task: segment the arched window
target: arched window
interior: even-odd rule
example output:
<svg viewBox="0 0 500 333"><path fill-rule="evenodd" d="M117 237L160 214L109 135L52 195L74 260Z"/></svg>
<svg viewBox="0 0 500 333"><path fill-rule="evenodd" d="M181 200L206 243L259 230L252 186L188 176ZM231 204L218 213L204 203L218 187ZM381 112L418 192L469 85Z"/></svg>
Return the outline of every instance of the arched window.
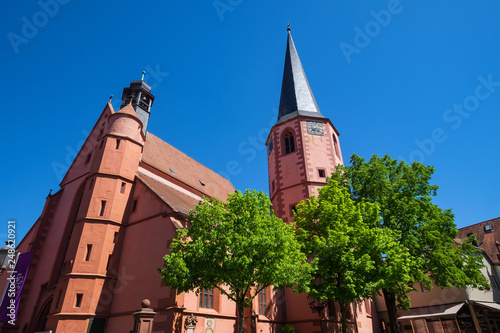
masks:
<svg viewBox="0 0 500 333"><path fill-rule="evenodd" d="M45 303L39 312L38 317L36 320L35 325L35 331L40 332L45 331L45 328L47 320L50 310L52 302L52 298L49 299L49 300L45 302Z"/></svg>
<svg viewBox="0 0 500 333"><path fill-rule="evenodd" d="M284 136L284 140L285 154L287 154L295 151L295 147L294 136L292 132L291 131L287 131Z"/></svg>
<svg viewBox="0 0 500 333"><path fill-rule="evenodd" d="M333 137L333 139L335 152L336 156L340 159L340 155L339 144L337 139L334 134Z"/></svg>

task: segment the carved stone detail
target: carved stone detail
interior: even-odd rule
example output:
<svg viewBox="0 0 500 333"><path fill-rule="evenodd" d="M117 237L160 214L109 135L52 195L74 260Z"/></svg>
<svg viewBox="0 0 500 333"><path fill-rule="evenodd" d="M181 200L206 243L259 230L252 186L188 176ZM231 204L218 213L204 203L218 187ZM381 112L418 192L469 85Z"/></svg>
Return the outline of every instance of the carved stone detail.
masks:
<svg viewBox="0 0 500 333"><path fill-rule="evenodd" d="M215 331L215 319L213 318L206 318L205 321L205 326L204 333L214 333Z"/></svg>
<svg viewBox="0 0 500 333"><path fill-rule="evenodd" d="M186 318L185 323L185 333L195 333L196 325L198 321L197 317L192 314L191 314Z"/></svg>

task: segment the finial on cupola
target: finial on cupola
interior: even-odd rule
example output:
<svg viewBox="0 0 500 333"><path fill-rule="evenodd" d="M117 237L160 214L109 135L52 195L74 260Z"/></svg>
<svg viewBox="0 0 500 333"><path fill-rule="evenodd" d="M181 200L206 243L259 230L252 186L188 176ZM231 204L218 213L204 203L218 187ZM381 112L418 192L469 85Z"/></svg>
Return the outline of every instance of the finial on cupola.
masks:
<svg viewBox="0 0 500 333"><path fill-rule="evenodd" d="M146 71L142 71L142 76L141 81L144 81L144 76L146 73Z"/></svg>

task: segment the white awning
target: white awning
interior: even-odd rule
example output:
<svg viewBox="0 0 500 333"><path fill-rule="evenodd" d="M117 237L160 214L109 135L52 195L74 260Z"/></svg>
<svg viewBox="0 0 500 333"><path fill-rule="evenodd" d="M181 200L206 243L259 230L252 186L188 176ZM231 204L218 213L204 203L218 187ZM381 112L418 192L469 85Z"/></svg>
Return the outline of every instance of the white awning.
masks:
<svg viewBox="0 0 500 333"><path fill-rule="evenodd" d="M437 306L418 308L409 310L405 312L402 316L398 317L398 320L405 320L423 318L436 317L451 316L456 315L461 308L465 303L460 303L458 304L449 304Z"/></svg>
<svg viewBox="0 0 500 333"><path fill-rule="evenodd" d="M500 311L500 304L492 302L493 303L487 302L483 302L475 301L474 303L482 306L490 308L496 310Z"/></svg>

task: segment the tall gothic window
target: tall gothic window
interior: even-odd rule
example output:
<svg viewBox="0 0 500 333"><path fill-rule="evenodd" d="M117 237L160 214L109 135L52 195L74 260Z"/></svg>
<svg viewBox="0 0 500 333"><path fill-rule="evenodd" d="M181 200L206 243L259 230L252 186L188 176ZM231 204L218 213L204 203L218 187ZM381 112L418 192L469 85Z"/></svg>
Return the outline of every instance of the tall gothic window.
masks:
<svg viewBox="0 0 500 333"><path fill-rule="evenodd" d="M292 132L290 131L288 131L284 136L285 150L285 154L287 154L295 151L295 147L294 136Z"/></svg>
<svg viewBox="0 0 500 333"><path fill-rule="evenodd" d="M337 139L334 134L333 136L333 140L334 144L335 153L338 158L340 158L340 153L339 144Z"/></svg>
<svg viewBox="0 0 500 333"><path fill-rule="evenodd" d="M264 288L259 294L258 298L259 306L259 313L262 315L266 315L266 289Z"/></svg>
<svg viewBox="0 0 500 333"><path fill-rule="evenodd" d="M199 307L202 308L207 308L212 309L214 308L213 303L213 289L209 290L201 290L201 291L199 295Z"/></svg>

